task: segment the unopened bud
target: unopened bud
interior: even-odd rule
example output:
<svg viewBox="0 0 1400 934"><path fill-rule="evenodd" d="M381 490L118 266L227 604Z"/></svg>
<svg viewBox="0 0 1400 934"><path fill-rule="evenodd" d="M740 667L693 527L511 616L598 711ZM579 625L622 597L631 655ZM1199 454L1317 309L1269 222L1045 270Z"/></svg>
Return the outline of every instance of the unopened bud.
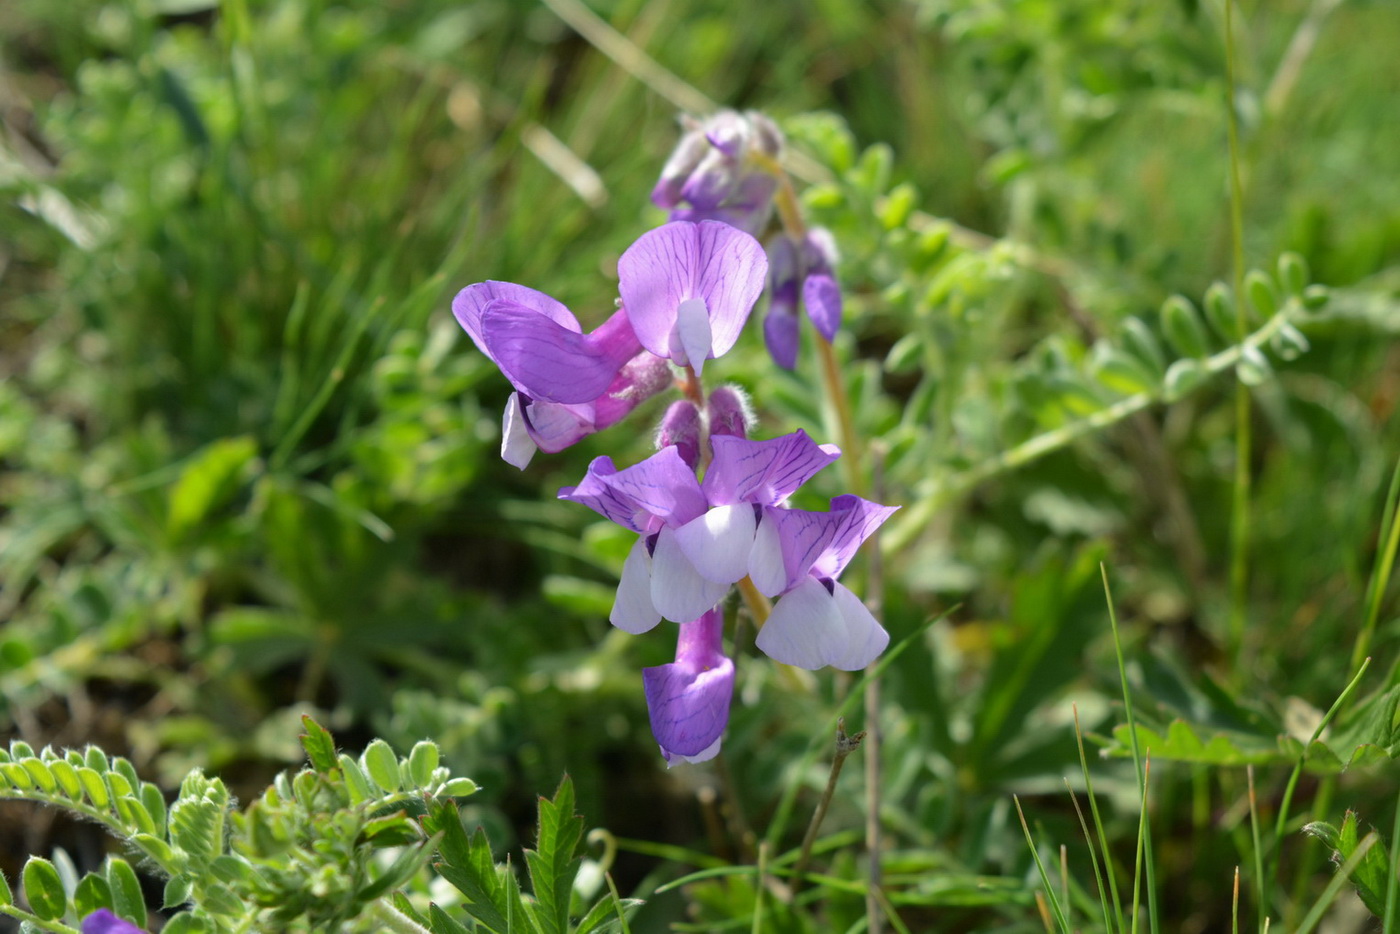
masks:
<svg viewBox="0 0 1400 934"><path fill-rule="evenodd" d="M737 386L726 385L713 390L709 395L707 402L707 413L711 436L727 435L745 438L749 427L753 424L754 418L747 394Z"/></svg>
<svg viewBox="0 0 1400 934"><path fill-rule="evenodd" d="M668 408L657 430L656 437L656 445L659 450L672 446L676 447L683 461L694 470L699 464L701 427L699 410L694 403L688 400L677 400Z"/></svg>

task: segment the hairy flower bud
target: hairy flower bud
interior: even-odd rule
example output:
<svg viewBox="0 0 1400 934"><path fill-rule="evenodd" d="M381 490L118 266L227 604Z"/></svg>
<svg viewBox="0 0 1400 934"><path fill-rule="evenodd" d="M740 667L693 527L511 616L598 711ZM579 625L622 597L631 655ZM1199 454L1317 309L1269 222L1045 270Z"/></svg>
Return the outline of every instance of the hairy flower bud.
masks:
<svg viewBox="0 0 1400 934"><path fill-rule="evenodd" d="M707 400L707 414L711 436L732 436L746 439L748 428L752 426L754 419L747 395L738 386L726 385L712 391Z"/></svg>
<svg viewBox="0 0 1400 934"><path fill-rule="evenodd" d="M658 450L670 446L675 446L683 461L693 470L699 465L701 427L699 410L694 403L688 400L678 400L669 406L656 432L656 446Z"/></svg>
<svg viewBox="0 0 1400 934"><path fill-rule="evenodd" d="M770 119L760 113L723 110L701 121L683 117L684 133L665 165L652 194L653 203L671 210L670 220L719 220L755 235L763 230L771 217L776 180L766 169L753 164L750 154L760 154L772 160L780 155L783 144L782 133Z"/></svg>

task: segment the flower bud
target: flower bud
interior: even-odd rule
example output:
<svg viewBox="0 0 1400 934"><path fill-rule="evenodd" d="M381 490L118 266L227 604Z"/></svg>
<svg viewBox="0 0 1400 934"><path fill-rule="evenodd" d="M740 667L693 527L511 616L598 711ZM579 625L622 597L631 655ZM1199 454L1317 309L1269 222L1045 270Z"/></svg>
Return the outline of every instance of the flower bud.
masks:
<svg viewBox="0 0 1400 934"><path fill-rule="evenodd" d="M746 438L748 429L754 422L754 416L746 393L735 385L726 385L711 391L707 401L707 414L711 436L724 435Z"/></svg>
<svg viewBox="0 0 1400 934"><path fill-rule="evenodd" d="M688 400L680 400L671 404L658 427L656 435L656 446L659 450L669 446L675 446L683 461L693 470L697 468L699 464L701 426L699 410L694 403Z"/></svg>

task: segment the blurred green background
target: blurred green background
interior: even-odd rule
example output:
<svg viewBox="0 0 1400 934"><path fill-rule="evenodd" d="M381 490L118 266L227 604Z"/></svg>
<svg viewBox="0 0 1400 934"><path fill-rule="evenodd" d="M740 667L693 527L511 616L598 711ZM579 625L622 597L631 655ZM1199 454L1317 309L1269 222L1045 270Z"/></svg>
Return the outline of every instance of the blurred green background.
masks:
<svg viewBox="0 0 1400 934"><path fill-rule="evenodd" d="M403 750L427 735L484 788L471 810L505 850L567 769L591 826L732 856L733 841L706 839L697 789L715 787L762 832L792 782L814 801L826 772L801 760L850 681L779 673L743 637L727 777L709 767L664 772L647 727L639 669L671 658L667 639L626 637L605 620L628 537L554 496L602 452L628 462L646 455L657 408L519 473L496 458L506 384L450 318L454 291L484 278L522 282L560 298L590 327L612 310L616 256L663 215L646 198L677 135L675 104L569 26L575 3L272 0L5 0L0 23L0 730L38 746L100 742L171 787L195 764L221 773L246 797L299 757L297 717L311 709L351 748L378 733ZM1229 629L1230 510L1237 424L1228 375L1014 470L978 471L1001 452L1161 384L1174 352L1158 309L1175 292L1195 301L1231 274L1222 6L1209 0L839 0L770 4L677 0L591 0L590 10L713 102L774 115L804 161L806 206L842 246L848 327L838 344L864 436L888 449L882 500L906 506L887 542L886 619L896 642L953 607L894 662L884 685L883 818L889 830L891 883L914 930L1037 930L1034 869L1008 799L1020 793L1050 843L1083 846L1060 778L1079 772L1068 703L1101 738L1123 721L1098 561L1109 567L1143 720L1225 735L1238 758L1154 767L1158 858L1169 930L1223 930L1231 868L1247 858L1243 761L1257 761L1264 808L1277 801L1290 761L1276 737L1307 732L1349 679L1400 433L1400 120L1400 19L1391 0L1244 0L1236 19L1246 258L1284 293L1275 258L1295 250L1333 299L1299 325L1311 350L1273 344L1253 395L1248 620L1241 639ZM752 391L764 437L800 428L835 441L809 352L795 375L773 370L755 326L714 371ZM1304 782L1310 816L1335 821L1348 806L1382 827L1394 812L1382 766ZM92 834L0 807L0 869L13 875L25 852L95 852ZM1326 882L1324 849L1295 838L1271 912L1279 919ZM738 913L734 897L701 888L656 899L638 930ZM1394 592L1382 596L1365 696L1393 697L1398 628ZM1110 830L1130 866L1137 815L1130 767L1094 763L1110 799ZM644 894L676 870L624 847L619 878ZM859 826L863 777L849 773L827 830ZM1124 376L1103 361L1145 333L1147 366ZM836 468L812 484L812 498L846 491ZM856 875L857 846L830 856L832 873ZM557 143L585 168L562 172L549 155ZM821 930L861 911L834 901Z"/></svg>

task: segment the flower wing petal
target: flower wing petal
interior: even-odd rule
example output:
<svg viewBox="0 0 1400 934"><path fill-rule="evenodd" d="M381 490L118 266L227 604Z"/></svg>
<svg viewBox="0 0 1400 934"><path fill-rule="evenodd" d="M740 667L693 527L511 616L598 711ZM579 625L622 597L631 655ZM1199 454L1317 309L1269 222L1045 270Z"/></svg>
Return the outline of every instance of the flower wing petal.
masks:
<svg viewBox="0 0 1400 934"><path fill-rule="evenodd" d="M831 514L838 521L830 543L812 566L812 571L819 576L836 579L863 543L898 507L887 507L850 494L846 494L830 500Z"/></svg>
<svg viewBox="0 0 1400 934"><path fill-rule="evenodd" d="M831 593L815 578L807 577L792 590L780 598L755 639L758 648L777 661L803 668L816 670L842 658L848 639L848 627Z"/></svg>
<svg viewBox="0 0 1400 934"><path fill-rule="evenodd" d="M756 523L752 507L747 503L713 508L704 514L676 529L676 541L699 575L710 581L728 584L736 582L748 573L749 556L753 546Z"/></svg>
<svg viewBox="0 0 1400 934"><path fill-rule="evenodd" d="M679 621L693 620L713 608L728 593L730 583L708 581L700 574L685 555L677 541L675 530L663 527L659 534L652 557L651 590L652 603L664 618Z"/></svg>
<svg viewBox="0 0 1400 934"><path fill-rule="evenodd" d="M481 316L487 305L496 300L507 300L531 309L564 328L576 332L582 331L576 319L562 303L539 291L514 283L495 281L487 281L471 285L463 289L453 298L452 309L455 317L480 350L494 361L495 357L482 339Z"/></svg>
<svg viewBox="0 0 1400 934"><path fill-rule="evenodd" d="M646 545L645 537L639 537L625 561L617 593L609 618L613 625L624 631L635 634L646 632L655 627L661 620L661 615L651 603L651 557Z"/></svg>

